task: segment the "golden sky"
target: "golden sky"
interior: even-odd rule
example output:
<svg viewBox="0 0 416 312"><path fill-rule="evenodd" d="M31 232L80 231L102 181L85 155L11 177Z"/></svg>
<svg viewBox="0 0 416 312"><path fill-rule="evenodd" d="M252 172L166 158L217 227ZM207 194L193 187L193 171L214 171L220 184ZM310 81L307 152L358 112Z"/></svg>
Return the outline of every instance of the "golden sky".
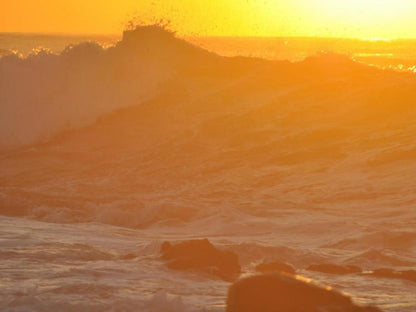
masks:
<svg viewBox="0 0 416 312"><path fill-rule="evenodd" d="M181 34L190 35L267 36L309 36L332 37L377 38L416 38L416 0L243 0L0 0L0 32L50 32L73 33L120 33L129 19L134 16L144 21L152 21L163 18L171 21L172 28Z"/></svg>

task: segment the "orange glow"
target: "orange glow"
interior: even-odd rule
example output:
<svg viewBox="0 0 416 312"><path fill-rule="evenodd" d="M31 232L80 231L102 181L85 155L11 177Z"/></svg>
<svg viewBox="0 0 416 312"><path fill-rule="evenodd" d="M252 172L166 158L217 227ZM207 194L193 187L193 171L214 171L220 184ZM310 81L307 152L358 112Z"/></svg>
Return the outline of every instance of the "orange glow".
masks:
<svg viewBox="0 0 416 312"><path fill-rule="evenodd" d="M228 0L126 1L69 0L0 1L0 31L82 33L120 33L126 27L119 41L102 45L100 41L114 36L79 36L0 33L0 255L5 264L2 268L0 310L67 310L184 311L268 312L285 311L340 311L381 312L376 306L416 309L409 284L399 282L416 282L416 209L416 102L416 40L388 40L412 35L414 4L410 2L339 0ZM351 299L328 286L316 284L315 279L351 293ZM288 36L319 36L358 37L362 39L302 37L292 38ZM396 280L376 288L376 278Z"/></svg>
<svg viewBox="0 0 416 312"><path fill-rule="evenodd" d="M203 0L199 1L187 0L143 1L124 0L120 1L42 0L38 1L28 0L5 0L0 3L0 32L53 32L76 33L120 33L128 20L133 17L138 17L141 21L150 22L163 18L171 21L173 28L183 35L257 36L306 36L372 38L412 38L416 36L416 2L411 0L361 0L343 1L321 0L250 0L246 1L232 0Z"/></svg>

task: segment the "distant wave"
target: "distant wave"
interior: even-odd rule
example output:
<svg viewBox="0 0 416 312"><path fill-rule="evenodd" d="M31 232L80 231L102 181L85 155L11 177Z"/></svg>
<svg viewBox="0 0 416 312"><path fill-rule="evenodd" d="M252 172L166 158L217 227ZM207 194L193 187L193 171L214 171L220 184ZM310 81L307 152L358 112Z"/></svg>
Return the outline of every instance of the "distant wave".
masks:
<svg viewBox="0 0 416 312"><path fill-rule="evenodd" d="M14 52L7 49L0 49L0 59L2 56L6 56L12 54L14 54L12 53Z"/></svg>

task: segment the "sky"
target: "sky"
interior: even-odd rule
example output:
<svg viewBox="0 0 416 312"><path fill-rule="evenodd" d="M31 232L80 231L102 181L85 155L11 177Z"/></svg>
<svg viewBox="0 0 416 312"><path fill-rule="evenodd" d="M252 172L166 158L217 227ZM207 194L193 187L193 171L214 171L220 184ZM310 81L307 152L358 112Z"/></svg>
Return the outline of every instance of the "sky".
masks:
<svg viewBox="0 0 416 312"><path fill-rule="evenodd" d="M42 32L51 33L120 34L130 19L134 18L144 23L150 23L162 19L170 21L172 29L183 35L210 36L304 36L362 38L383 38L387 39L408 38L416 38L416 0L351 0L347 1L337 0L104 0L0 0L0 32Z"/></svg>

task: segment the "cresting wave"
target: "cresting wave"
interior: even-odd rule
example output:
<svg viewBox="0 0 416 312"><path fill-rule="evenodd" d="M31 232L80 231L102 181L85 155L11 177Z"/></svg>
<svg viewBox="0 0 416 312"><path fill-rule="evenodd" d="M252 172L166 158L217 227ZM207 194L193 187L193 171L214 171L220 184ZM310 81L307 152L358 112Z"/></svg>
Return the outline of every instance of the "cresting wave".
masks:
<svg viewBox="0 0 416 312"><path fill-rule="evenodd" d="M59 56L42 50L23 59L15 54L7 54L0 59L0 149L8 149L30 144L49 139L54 135L65 130L77 128L92 124L99 117L118 109L142 103L155 96L160 90L161 84L174 77L190 58L202 58L206 53L183 41L175 39L173 34L155 25L124 32L123 39L113 47L105 49L93 42L69 46Z"/></svg>

